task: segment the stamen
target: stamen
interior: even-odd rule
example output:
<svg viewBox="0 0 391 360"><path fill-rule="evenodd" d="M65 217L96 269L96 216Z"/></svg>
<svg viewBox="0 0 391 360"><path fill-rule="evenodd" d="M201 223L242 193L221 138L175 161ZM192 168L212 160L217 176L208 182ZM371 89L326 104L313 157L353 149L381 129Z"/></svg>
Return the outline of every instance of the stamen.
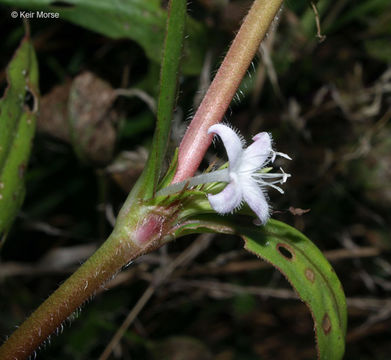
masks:
<svg viewBox="0 0 391 360"><path fill-rule="evenodd" d="M273 150L272 149L272 153L271 162L274 162L275 158L277 157L275 156L280 156L289 160L293 160L289 157L290 156L286 154L281 152L277 152Z"/></svg>
<svg viewBox="0 0 391 360"><path fill-rule="evenodd" d="M282 183L285 183L290 176L291 178L291 174L285 173L283 169L280 167L280 169L282 173L283 176Z"/></svg>
<svg viewBox="0 0 391 360"><path fill-rule="evenodd" d="M265 183L269 185L270 184L281 184L285 183L281 180L278 180L274 181Z"/></svg>
<svg viewBox="0 0 391 360"><path fill-rule="evenodd" d="M288 155L284 153L280 152L275 152L276 154L277 155L281 157L285 158L289 160L292 160L292 158Z"/></svg>
<svg viewBox="0 0 391 360"><path fill-rule="evenodd" d="M284 174L276 173L261 173L256 175L260 176L258 177L265 178L274 178L283 177L283 176L285 173ZM290 175L288 174L287 174L285 175Z"/></svg>
<svg viewBox="0 0 391 360"><path fill-rule="evenodd" d="M277 190L278 191L282 194L284 194L283 188L282 190L281 188L277 186L272 183L269 183L265 182L265 185L269 186Z"/></svg>
<svg viewBox="0 0 391 360"><path fill-rule="evenodd" d="M287 178L291 176L290 174L285 173L281 167L280 166L281 173L259 173L253 174L253 178L256 180L259 185L269 186L276 189L277 190L281 193L283 194L284 192L281 188L273 184L282 184L286 182ZM267 179L277 179L273 181L264 181Z"/></svg>

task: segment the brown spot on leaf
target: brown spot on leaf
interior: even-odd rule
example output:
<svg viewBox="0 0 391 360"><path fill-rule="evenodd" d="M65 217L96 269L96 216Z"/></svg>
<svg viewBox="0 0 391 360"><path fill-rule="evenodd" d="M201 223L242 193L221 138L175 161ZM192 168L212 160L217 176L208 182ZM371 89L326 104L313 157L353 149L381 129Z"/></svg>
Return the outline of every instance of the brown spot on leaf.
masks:
<svg viewBox="0 0 391 360"><path fill-rule="evenodd" d="M332 328L331 320L330 319L327 313L326 313L323 318L322 323L322 328L326 336L327 335L328 335Z"/></svg>
<svg viewBox="0 0 391 360"><path fill-rule="evenodd" d="M305 275L308 280L312 283L314 283L315 279L315 274L313 270L309 268L306 268L305 271Z"/></svg>
<svg viewBox="0 0 391 360"><path fill-rule="evenodd" d="M18 170L18 175L20 179L23 179L25 174L26 167L27 166L23 163L19 165Z"/></svg>
<svg viewBox="0 0 391 360"><path fill-rule="evenodd" d="M294 257L295 255L294 251L289 245L282 243L278 243L276 246L277 249L280 254L287 259L291 261Z"/></svg>

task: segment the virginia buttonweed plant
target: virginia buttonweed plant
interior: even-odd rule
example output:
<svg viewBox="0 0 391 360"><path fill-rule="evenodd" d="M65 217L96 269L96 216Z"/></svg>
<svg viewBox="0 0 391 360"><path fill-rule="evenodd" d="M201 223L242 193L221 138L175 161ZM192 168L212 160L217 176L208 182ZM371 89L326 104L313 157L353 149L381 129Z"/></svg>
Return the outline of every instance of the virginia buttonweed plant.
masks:
<svg viewBox="0 0 391 360"><path fill-rule="evenodd" d="M187 130L175 154L166 154L177 93L177 88L186 18L186 0L171 0L169 4L164 51L162 58L156 129L145 169L126 200L117 218L113 232L100 248L33 313L8 339L0 348L0 359L5 360L26 359L77 309L127 264L141 255L151 252L184 235L206 232L236 234L243 238L245 249L273 264L290 282L300 297L309 307L315 323L319 359L339 359L343 357L346 328L346 307L345 298L339 281L328 262L314 244L300 232L283 223L268 218L270 213L265 188L269 186L283 192L276 184L283 184L290 175L283 172L275 173L265 166L274 162L275 156L290 157L273 149L271 135L265 132L255 135L252 143L245 149L243 140L228 126L219 124L271 23L282 4L282 0L255 0ZM1 103L2 108L13 106L19 108L24 104L10 105L12 92L19 82L37 97L39 93L33 88L36 81L36 66L33 49L27 36L8 68L9 89ZM220 137L224 144L228 157L228 164L217 170L193 177L212 141L214 135ZM30 69L25 73L12 71L19 66L19 54L28 51L30 62L22 65ZM25 109L19 117L14 117L23 125L34 110ZM163 161L167 155L172 161L166 173L162 173ZM1 185L5 180L6 165L1 168ZM5 202L7 194L3 192L1 201ZM261 224L255 225L254 218L259 218Z"/></svg>

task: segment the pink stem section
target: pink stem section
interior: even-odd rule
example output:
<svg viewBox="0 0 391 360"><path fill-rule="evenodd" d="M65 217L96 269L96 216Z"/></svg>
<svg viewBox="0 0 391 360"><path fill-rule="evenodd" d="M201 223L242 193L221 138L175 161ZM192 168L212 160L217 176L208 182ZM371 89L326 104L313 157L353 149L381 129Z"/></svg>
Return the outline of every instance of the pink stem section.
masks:
<svg viewBox="0 0 391 360"><path fill-rule="evenodd" d="M193 176L200 164L207 150L211 143L213 136L206 133L209 127L221 121L228 107L258 48L277 12L282 4L283 0L255 0L214 79L196 113L180 145L178 156L178 168L172 183L179 182Z"/></svg>

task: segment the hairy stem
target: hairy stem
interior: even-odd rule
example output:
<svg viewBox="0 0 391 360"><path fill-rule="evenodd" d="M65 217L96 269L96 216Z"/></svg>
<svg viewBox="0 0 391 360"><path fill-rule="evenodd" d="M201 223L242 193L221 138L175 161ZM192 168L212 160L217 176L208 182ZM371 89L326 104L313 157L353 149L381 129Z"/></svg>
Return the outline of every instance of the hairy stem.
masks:
<svg viewBox="0 0 391 360"><path fill-rule="evenodd" d="M255 0L214 79L196 113L180 145L178 156L178 168L172 183L180 182L194 175L206 152L212 140L213 135L208 135L207 131L210 126L221 121L230 103L258 48L277 12L282 4L283 0Z"/></svg>
<svg viewBox="0 0 391 360"><path fill-rule="evenodd" d="M139 222L133 222L134 226L128 226L122 222L101 247L68 279L18 328L0 348L0 360L20 360L28 358L46 339L60 327L65 320L108 281L125 265L142 254L154 250L162 245L161 239L164 233L164 224L165 218L146 212L138 212Z"/></svg>

